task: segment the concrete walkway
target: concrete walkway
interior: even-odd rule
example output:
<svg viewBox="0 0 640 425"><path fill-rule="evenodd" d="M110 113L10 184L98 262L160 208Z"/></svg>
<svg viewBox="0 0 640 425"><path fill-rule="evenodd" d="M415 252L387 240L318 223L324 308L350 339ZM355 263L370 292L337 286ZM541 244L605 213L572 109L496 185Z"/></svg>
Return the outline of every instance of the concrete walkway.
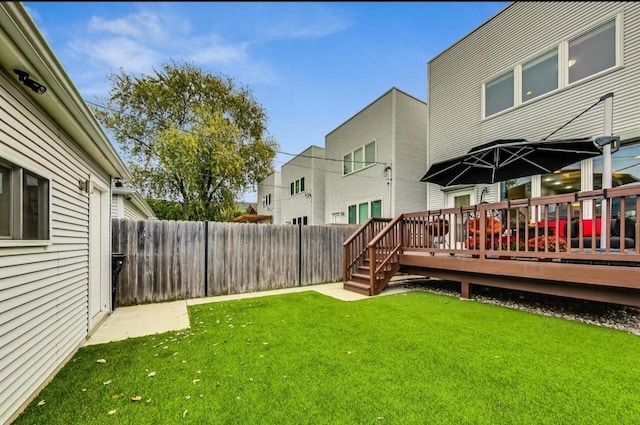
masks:
<svg viewBox="0 0 640 425"><path fill-rule="evenodd" d="M343 289L343 282L306 286L241 294L229 295L177 301L118 308L94 331L86 341L84 345L91 345L100 344L171 331L179 331L190 327L187 307L193 305L283 294L307 291L313 291L347 302L372 298ZM383 296L407 292L409 289L389 286L378 296ZM422 280L426 278L419 276L396 276L391 280L391 284L414 280Z"/></svg>

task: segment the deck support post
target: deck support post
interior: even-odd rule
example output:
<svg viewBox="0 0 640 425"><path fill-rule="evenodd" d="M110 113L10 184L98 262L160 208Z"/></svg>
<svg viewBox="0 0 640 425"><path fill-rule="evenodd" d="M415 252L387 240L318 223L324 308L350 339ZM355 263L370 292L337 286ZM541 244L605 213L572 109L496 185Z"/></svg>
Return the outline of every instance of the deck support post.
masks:
<svg viewBox="0 0 640 425"><path fill-rule="evenodd" d="M465 281L461 281L461 298L468 299L472 298L471 297L471 286L470 282Z"/></svg>

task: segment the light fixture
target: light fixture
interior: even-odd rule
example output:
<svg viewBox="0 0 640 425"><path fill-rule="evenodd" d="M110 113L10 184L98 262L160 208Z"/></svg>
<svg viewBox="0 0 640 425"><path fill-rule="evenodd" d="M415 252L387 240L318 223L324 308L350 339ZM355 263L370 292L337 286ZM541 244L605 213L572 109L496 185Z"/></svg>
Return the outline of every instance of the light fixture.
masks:
<svg viewBox="0 0 640 425"><path fill-rule="evenodd" d="M575 65L576 61L576 59L569 59L568 63L568 67L573 67L571 66Z"/></svg>
<svg viewBox="0 0 640 425"><path fill-rule="evenodd" d="M84 192L89 193L89 194L94 192L94 182L90 180L79 180L79 189Z"/></svg>
<svg viewBox="0 0 640 425"><path fill-rule="evenodd" d="M30 78L30 74L24 71L18 69L14 69L14 72L18 75L18 79L26 86L30 88L35 92L39 94L43 94L46 92L47 88L43 85L35 81Z"/></svg>

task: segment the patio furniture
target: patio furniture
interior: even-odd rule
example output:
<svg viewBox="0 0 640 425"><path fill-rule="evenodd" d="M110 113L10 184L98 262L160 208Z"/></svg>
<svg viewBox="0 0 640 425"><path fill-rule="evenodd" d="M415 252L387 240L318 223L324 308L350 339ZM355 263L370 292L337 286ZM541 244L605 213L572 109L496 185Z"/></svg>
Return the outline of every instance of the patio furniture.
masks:
<svg viewBox="0 0 640 425"><path fill-rule="evenodd" d="M621 219L615 218L610 221L610 234L609 247L613 249L620 249L622 240L624 239L624 248L635 248L635 229L636 223L632 218L628 217L624 219L625 225L625 235L620 235L621 223ZM592 219L582 219L582 228L583 232L582 243L583 248L591 249L593 245L600 248L601 230L601 218L596 218L596 234L593 238L592 225ZM570 221L570 227L565 223L564 235L569 235L569 229L571 234L570 243L571 248L580 248L580 236L579 229L580 225L577 219Z"/></svg>
<svg viewBox="0 0 640 425"><path fill-rule="evenodd" d="M445 219L435 219L428 222L427 227L429 238L429 242L428 244L430 248L437 248L439 244L446 246L449 244L445 236L449 233L449 222Z"/></svg>
<svg viewBox="0 0 640 425"><path fill-rule="evenodd" d="M475 218L470 218L467 222L466 228L467 230L467 249L479 249L480 245L480 224L483 217L477 217ZM491 248L492 242L502 234L502 222L498 219L489 215L485 217L486 248Z"/></svg>

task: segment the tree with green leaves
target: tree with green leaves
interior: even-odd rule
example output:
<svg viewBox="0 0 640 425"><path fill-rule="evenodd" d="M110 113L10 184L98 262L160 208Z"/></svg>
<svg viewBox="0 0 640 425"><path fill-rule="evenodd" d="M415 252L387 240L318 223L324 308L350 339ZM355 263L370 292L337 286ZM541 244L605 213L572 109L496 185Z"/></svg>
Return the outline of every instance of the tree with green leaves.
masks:
<svg viewBox="0 0 640 425"><path fill-rule="evenodd" d="M278 147L276 142L267 134L267 116L263 107L255 100L251 91L245 87L237 87L232 78L212 75L192 65L168 62L151 75L133 76L121 70L108 76L112 85L108 98L100 100L101 106L94 105L92 109L97 118L115 137L132 172L134 185L148 198L180 202L182 209L181 220L200 220L227 221L233 218L237 196L247 190L273 172L273 161Z"/></svg>

